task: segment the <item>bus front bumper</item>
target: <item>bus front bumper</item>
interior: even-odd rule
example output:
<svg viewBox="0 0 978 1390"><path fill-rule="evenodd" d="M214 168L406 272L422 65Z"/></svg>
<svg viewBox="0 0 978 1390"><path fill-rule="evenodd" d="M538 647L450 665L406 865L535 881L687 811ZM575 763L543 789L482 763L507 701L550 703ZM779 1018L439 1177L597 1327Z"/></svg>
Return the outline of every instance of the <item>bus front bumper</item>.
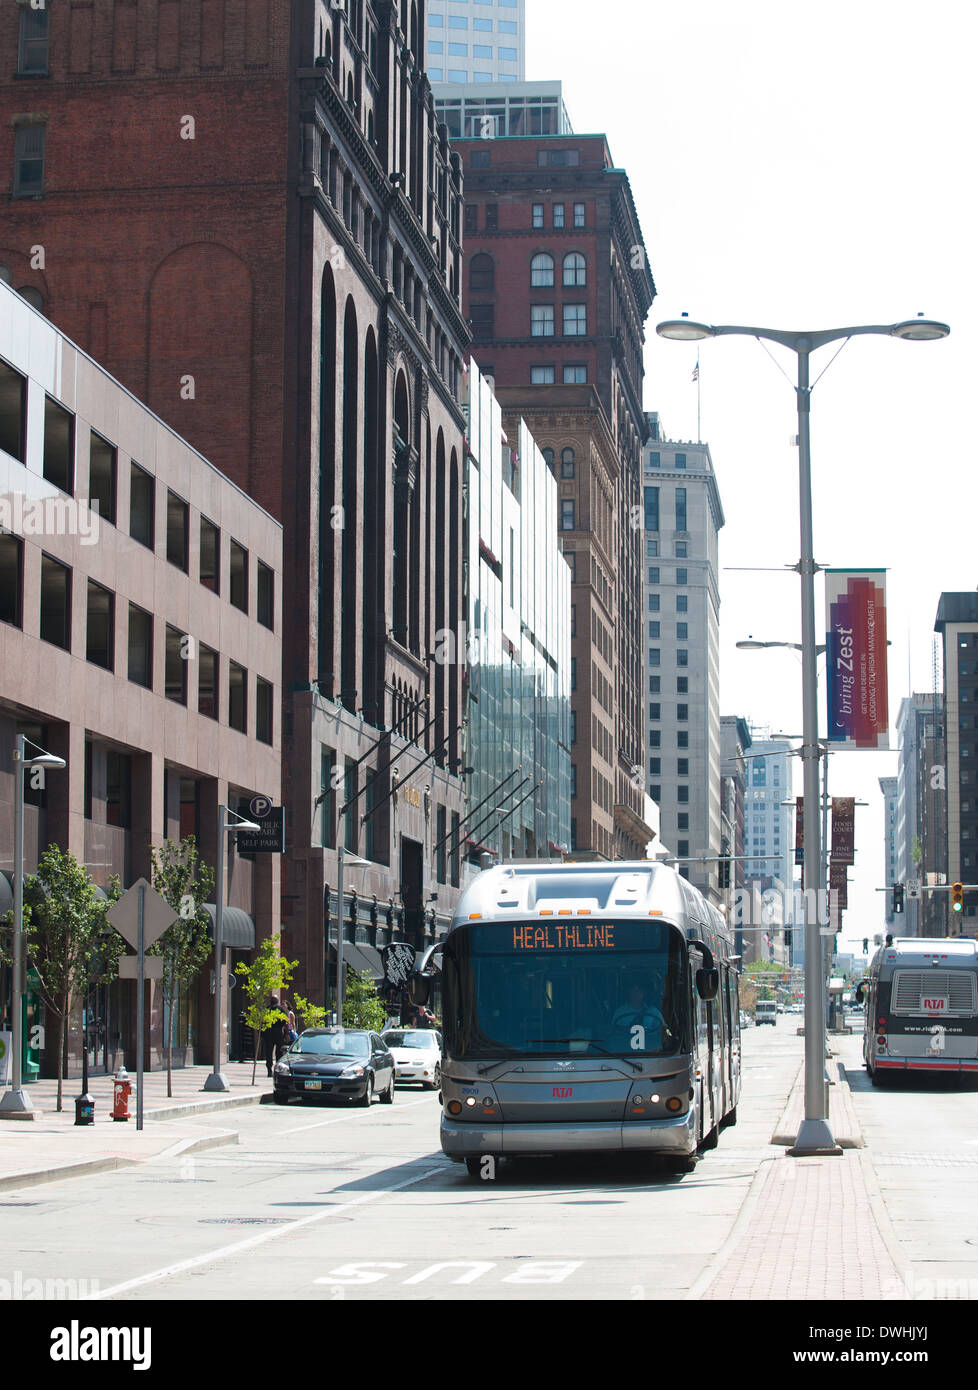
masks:
<svg viewBox="0 0 978 1390"><path fill-rule="evenodd" d="M683 1116L656 1121L570 1123L514 1124L483 1125L453 1122L443 1114L441 1122L441 1146L444 1153L455 1161L482 1154L502 1156L563 1154L593 1152L643 1152L682 1156L692 1155L696 1151L695 1114L691 1109Z"/></svg>

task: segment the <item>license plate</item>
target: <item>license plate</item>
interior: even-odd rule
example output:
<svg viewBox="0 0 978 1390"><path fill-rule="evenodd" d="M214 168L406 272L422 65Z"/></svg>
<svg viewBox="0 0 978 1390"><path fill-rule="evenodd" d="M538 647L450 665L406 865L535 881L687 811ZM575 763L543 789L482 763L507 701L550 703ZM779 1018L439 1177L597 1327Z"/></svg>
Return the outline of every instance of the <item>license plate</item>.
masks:
<svg viewBox="0 0 978 1390"><path fill-rule="evenodd" d="M318 1080L306 1080L304 1086L306 1090L322 1090L322 1081Z"/></svg>

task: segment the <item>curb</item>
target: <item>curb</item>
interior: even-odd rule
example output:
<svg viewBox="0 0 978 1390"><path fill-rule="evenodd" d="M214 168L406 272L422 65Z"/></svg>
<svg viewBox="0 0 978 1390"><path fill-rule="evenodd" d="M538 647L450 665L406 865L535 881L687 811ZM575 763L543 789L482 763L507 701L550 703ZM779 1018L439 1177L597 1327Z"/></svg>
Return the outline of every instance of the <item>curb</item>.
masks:
<svg viewBox="0 0 978 1390"><path fill-rule="evenodd" d="M263 1093L240 1097L231 1096L180 1104L170 1104L151 1109L144 1109L144 1121L188 1117L198 1114L219 1111L249 1105L258 1105L272 1102L272 1092Z"/></svg>
<svg viewBox="0 0 978 1390"><path fill-rule="evenodd" d="M215 1133L177 1141L161 1152L129 1157L116 1155L99 1159L71 1161L42 1169L29 1170L0 1176L0 1192L29 1187L76 1177L83 1177L102 1172L143 1165L163 1159L174 1158L184 1154L239 1142L238 1131L223 1130Z"/></svg>
<svg viewBox="0 0 978 1390"><path fill-rule="evenodd" d="M865 1144L852 1103L844 1065L830 1056L825 1062L830 1084L835 1086L836 1126L833 1130L836 1145L843 1149L863 1149ZM790 1148L794 1146L804 1112L805 1065L804 1060L789 1094L788 1100L770 1141L772 1145Z"/></svg>
<svg viewBox="0 0 978 1390"><path fill-rule="evenodd" d="M759 1202L777 1156L772 1154L761 1160L744 1200L726 1239L701 1273L683 1296L683 1301L699 1301L723 1271L737 1248Z"/></svg>

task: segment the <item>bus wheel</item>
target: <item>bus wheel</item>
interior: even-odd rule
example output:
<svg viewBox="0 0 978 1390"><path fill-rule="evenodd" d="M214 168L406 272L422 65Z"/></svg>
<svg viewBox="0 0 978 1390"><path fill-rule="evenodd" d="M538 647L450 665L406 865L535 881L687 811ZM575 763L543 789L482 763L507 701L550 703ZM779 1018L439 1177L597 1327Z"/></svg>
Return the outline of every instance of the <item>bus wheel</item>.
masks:
<svg viewBox="0 0 978 1390"><path fill-rule="evenodd" d="M888 1078L884 1078L878 1069L867 1068L870 1077L871 1083L874 1087L880 1088L884 1087Z"/></svg>

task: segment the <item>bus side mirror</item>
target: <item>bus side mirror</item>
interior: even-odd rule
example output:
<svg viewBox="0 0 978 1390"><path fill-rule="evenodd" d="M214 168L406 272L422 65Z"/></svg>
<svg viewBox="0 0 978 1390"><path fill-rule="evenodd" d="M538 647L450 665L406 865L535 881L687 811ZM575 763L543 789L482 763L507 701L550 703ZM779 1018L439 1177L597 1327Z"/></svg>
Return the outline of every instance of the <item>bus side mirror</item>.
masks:
<svg viewBox="0 0 978 1390"><path fill-rule="evenodd" d="M700 998L707 1002L713 1001L717 996L719 989L719 971L715 968L701 968L696 971L696 987Z"/></svg>
<svg viewBox="0 0 978 1390"><path fill-rule="evenodd" d="M857 1004L862 1004L865 999L865 982L860 982L857 986L854 995L854 999Z"/></svg>
<svg viewBox="0 0 978 1390"><path fill-rule="evenodd" d="M418 1006L426 1006L430 996L430 980L422 976L412 974L406 983L407 993L411 1004Z"/></svg>

